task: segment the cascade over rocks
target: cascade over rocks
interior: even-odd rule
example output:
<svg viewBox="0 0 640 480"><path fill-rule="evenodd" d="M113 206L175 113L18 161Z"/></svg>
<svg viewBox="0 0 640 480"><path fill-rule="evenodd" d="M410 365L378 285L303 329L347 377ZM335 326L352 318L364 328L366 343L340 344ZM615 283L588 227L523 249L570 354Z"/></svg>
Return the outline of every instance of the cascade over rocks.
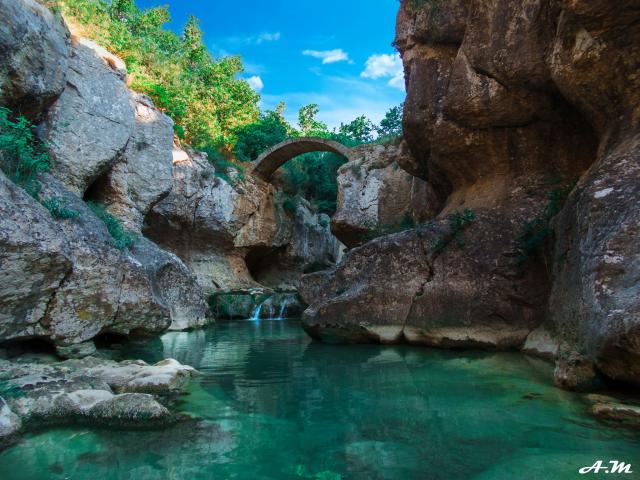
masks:
<svg viewBox="0 0 640 480"><path fill-rule="evenodd" d="M556 382L567 388L593 388L598 373L627 382L640 384L640 285L637 280L639 212L638 69L640 42L636 2L564 1L465 0L445 2L402 1L398 16L396 44L403 58L407 91L403 123L406 144L411 153L397 159L400 168L427 181L435 196L429 203L438 212L434 220L410 232L383 237L352 250L334 270L304 276L302 294L311 305L305 314L305 329L313 336L327 341L405 341L436 346L519 347L557 357ZM338 211L333 227L340 236L345 212ZM475 219L460 227L464 210L474 212ZM580 179L564 204L563 195L572 188L573 179Z"/></svg>

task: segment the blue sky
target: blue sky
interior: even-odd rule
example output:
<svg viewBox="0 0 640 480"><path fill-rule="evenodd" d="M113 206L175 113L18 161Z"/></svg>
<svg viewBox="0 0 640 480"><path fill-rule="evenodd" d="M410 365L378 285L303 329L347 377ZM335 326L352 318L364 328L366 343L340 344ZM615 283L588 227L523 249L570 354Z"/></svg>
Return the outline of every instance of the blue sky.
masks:
<svg viewBox="0 0 640 480"><path fill-rule="evenodd" d="M288 0L137 0L137 4L144 8L168 3L172 17L171 28L180 32L189 14L194 14L200 19L208 47L214 55L239 54L243 59L246 70L244 77L261 93L263 109L273 109L281 100L287 103L287 119L296 121L298 108L311 102L320 105L319 119L334 127L364 113L377 123L389 108L403 102L405 94L400 61L391 44L394 38L395 18L399 4L398 0L326 0L322 1Z"/></svg>

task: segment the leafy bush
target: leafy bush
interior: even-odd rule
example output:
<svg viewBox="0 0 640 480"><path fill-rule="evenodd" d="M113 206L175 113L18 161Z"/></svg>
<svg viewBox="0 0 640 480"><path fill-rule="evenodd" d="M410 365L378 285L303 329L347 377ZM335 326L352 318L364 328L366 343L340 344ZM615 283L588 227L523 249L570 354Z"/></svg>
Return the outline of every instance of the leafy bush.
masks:
<svg viewBox="0 0 640 480"><path fill-rule="evenodd" d="M551 220L559 213L567 198L577 183L577 178L568 182L562 177L556 177L549 181L549 185L557 185L550 190L547 196L548 201L544 209L543 214L524 224L518 239L518 245L520 253L519 263L522 266L527 263L531 256L542 247L543 247L547 240L554 235L554 231L550 224Z"/></svg>
<svg viewBox="0 0 640 480"><path fill-rule="evenodd" d="M238 129L236 133L238 139L234 149L234 153L237 159L242 162L249 162L255 160L267 149L287 139L291 128L287 123L282 114L276 111L268 111L260 116L259 120Z"/></svg>
<svg viewBox="0 0 640 480"><path fill-rule="evenodd" d="M464 230L475 220L476 216L472 210L466 209L461 212L456 211L448 216L448 221L450 232L450 239L448 242L444 235L438 237L434 246L434 252L439 253L451 242L455 242L458 248L463 249L466 244L463 234Z"/></svg>
<svg viewBox="0 0 640 480"><path fill-rule="evenodd" d="M76 218L79 214L79 212L69 208L67 203L64 198L56 197L51 197L46 199L41 202L43 206L47 209L54 218L65 219Z"/></svg>
<svg viewBox="0 0 640 480"><path fill-rule="evenodd" d="M51 160L45 148L37 139L34 133L34 127L23 115L12 119L11 111L5 108L0 108L0 167L12 181L23 188L33 197L37 199L40 191L40 185L37 179L37 173L51 170Z"/></svg>
<svg viewBox="0 0 640 480"><path fill-rule="evenodd" d="M108 212L104 204L93 202L87 202L87 206L91 209L94 214L103 221L107 229L113 240L115 247L120 250L123 250L133 245L137 240L137 236L125 230L125 229L120 220Z"/></svg>

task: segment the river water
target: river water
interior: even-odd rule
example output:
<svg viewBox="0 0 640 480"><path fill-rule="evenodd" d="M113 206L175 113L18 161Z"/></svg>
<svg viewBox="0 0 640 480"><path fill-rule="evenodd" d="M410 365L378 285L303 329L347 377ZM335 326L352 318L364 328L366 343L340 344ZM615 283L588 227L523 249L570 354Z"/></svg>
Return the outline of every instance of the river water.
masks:
<svg viewBox="0 0 640 480"><path fill-rule="evenodd" d="M0 480L55 479L301 479L461 479L555 480L585 478L640 478L640 434L610 427L591 418L580 396L553 388L551 365L517 354L451 352L408 347L364 346L334 346L311 343L296 320L223 322L206 330L169 333L150 341L128 345L123 355L152 362L171 357L198 368L203 375L194 380L176 408L198 419L160 431L114 431L85 428L63 428L25 436L21 443L0 454ZM620 460L633 464L632 475L578 475L578 469L598 461Z"/></svg>

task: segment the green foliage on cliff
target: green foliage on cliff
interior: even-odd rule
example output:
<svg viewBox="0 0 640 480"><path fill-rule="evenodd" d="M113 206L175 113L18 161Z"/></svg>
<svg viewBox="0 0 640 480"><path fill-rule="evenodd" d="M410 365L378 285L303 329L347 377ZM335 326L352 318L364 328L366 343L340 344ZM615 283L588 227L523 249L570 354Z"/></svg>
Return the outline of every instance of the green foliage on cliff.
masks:
<svg viewBox="0 0 640 480"><path fill-rule="evenodd" d="M548 239L552 238L554 234L554 230L551 226L551 221L561 210L567 198L577 183L577 178L569 181L561 177L550 179L549 184L553 186L547 195L547 203L542 214L527 222L523 226L518 239L518 245L520 253L519 262L521 266L525 265L531 257L543 247Z"/></svg>
<svg viewBox="0 0 640 480"><path fill-rule="evenodd" d="M37 199L40 191L40 185L37 179L37 173L51 170L51 160L44 146L37 139L34 132L34 127L29 120L22 116L13 117L12 112L5 108L0 108L0 167L7 177L26 191L33 197Z"/></svg>
<svg viewBox="0 0 640 480"><path fill-rule="evenodd" d="M438 253L444 250L448 244L454 242L459 249L465 248L466 242L463 234L465 229L469 227L476 219L476 213L469 209L465 209L461 212L457 210L448 216L448 224L450 232L448 236L443 235L438 237L433 248L434 252Z"/></svg>
<svg viewBox="0 0 640 480"><path fill-rule="evenodd" d="M171 116L176 125L176 132L187 142L197 148L213 145L226 151L231 149L236 139L235 130L258 119L258 96L245 81L237 77L244 70L239 56L231 56L215 60L209 53L203 41L203 34L195 17L189 19L180 36L163 27L170 19L167 6L147 9L139 9L133 0L116 0L109 2L102 0L50 0L63 14L69 23L76 26L80 33L91 38L124 60L129 71L131 87L152 97L157 106Z"/></svg>
<svg viewBox="0 0 640 480"><path fill-rule="evenodd" d="M87 202L87 205L98 218L102 220L113 240L114 245L118 250L123 250L133 245L137 240L136 236L126 230L120 220L108 212L104 204L93 202Z"/></svg>
<svg viewBox="0 0 640 480"><path fill-rule="evenodd" d="M266 149L288 138L303 136L317 136L334 139L350 146L401 135L400 107L391 110L378 127L363 115L332 131L317 118L319 107L314 104L303 106L298 113L298 127L294 127L284 119L284 103L274 111L260 112L258 107L259 95L239 75L244 71L240 57L232 56L214 59L208 51L203 40L203 33L195 17L190 17L181 34L176 34L164 26L170 21L168 6L140 9L133 0L46 0L47 4L62 13L74 32L92 39L124 60L129 73L129 83L132 89L149 95L158 107L175 121L175 131L184 142L197 149L206 151L218 177L238 189L243 177L242 168L237 165L254 160ZM330 214L335 210L337 190L337 169L346 161L338 155L326 153L310 153L285 165L282 177L287 194L306 196L318 210Z"/></svg>
<svg viewBox="0 0 640 480"><path fill-rule="evenodd" d="M79 216L79 212L76 211L70 208L67 203L63 198L58 197L50 197L41 201L42 205L47 209L54 218L63 219L68 219L75 218Z"/></svg>
<svg viewBox="0 0 640 480"><path fill-rule="evenodd" d="M54 218L65 219L77 217L78 213L69 208L63 199L56 197L41 199L40 194L41 186L38 180L38 173L49 171L53 164L44 144L35 135L35 127L29 120L22 116L14 116L11 111L5 108L0 108L0 169L6 174L8 178L23 189L46 208Z"/></svg>

